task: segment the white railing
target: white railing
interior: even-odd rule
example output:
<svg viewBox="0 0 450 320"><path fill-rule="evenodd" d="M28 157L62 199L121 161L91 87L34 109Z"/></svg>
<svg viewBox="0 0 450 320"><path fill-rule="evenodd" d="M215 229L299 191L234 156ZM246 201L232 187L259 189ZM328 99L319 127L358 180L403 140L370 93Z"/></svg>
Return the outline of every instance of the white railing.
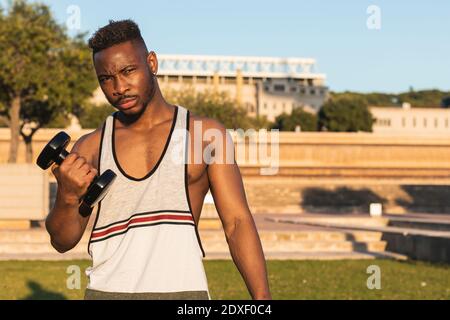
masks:
<svg viewBox="0 0 450 320"><path fill-rule="evenodd" d="M315 72L316 67L316 63L315 59L307 58L284 58L260 57L225 56L181 55L158 54L159 68L158 75L170 75L211 76L216 73L220 76L236 76L238 69L244 77L286 78L286 77L302 79L304 78L319 79L325 79L326 75Z"/></svg>

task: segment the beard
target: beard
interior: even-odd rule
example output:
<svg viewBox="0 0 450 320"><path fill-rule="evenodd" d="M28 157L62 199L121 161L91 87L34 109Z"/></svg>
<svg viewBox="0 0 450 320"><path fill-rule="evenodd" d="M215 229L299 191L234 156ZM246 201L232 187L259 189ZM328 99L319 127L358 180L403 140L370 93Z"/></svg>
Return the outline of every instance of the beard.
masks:
<svg viewBox="0 0 450 320"><path fill-rule="evenodd" d="M118 115L121 121L128 124L131 124L137 121L147 109L153 99L156 92L156 85L157 87L156 79L156 75L152 73L151 74L150 86L148 94L145 94L146 98L145 100L139 102L136 106L131 108L127 110L120 110ZM139 96L139 101L141 98Z"/></svg>

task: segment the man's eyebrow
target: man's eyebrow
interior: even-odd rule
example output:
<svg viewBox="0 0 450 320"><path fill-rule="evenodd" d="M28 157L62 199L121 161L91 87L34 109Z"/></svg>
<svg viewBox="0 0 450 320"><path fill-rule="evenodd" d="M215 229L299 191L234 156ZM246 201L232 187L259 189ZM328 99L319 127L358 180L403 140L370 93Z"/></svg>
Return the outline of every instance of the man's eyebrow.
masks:
<svg viewBox="0 0 450 320"><path fill-rule="evenodd" d="M131 63L133 64L128 64L123 67L121 67L118 73L122 72L126 69L131 67L136 68L137 66L137 64ZM100 74L99 73L98 78L105 77L110 77L114 75L112 74Z"/></svg>
<svg viewBox="0 0 450 320"><path fill-rule="evenodd" d="M129 64L124 67L120 69L120 72L124 71L126 69L131 67L132 68L136 68L137 66L137 64Z"/></svg>

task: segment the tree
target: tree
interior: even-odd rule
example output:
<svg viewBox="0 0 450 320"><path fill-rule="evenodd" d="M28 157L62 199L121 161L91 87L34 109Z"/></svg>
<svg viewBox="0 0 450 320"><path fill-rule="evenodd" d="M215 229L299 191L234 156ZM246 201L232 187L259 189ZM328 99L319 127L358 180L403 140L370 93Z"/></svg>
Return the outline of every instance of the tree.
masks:
<svg viewBox="0 0 450 320"><path fill-rule="evenodd" d="M319 129L323 130L343 132L372 131L372 127L374 120L369 110L367 105L363 99L353 98L355 99L343 98L335 98L327 101L320 110L318 115L319 117Z"/></svg>
<svg viewBox="0 0 450 320"><path fill-rule="evenodd" d="M385 93L360 93L347 91L338 93L334 92L331 93L331 98L344 98L355 99L357 98L362 99L370 106L399 106L404 102L410 103L412 107L435 107L439 106L444 98L450 95L450 92L441 91L436 89L415 91L411 86L409 91L397 94Z"/></svg>
<svg viewBox="0 0 450 320"><path fill-rule="evenodd" d="M398 105L398 97L396 94L378 93L374 92L370 93L362 93L347 91L338 93L332 91L330 95L332 99L337 98L360 99L364 100L368 105L373 106L387 106Z"/></svg>
<svg viewBox="0 0 450 320"><path fill-rule="evenodd" d="M248 117L248 121L250 124L250 128L252 128L256 130L261 129L265 129L269 130L269 129L273 128L274 124L270 121L268 120L266 115L259 115L255 117Z"/></svg>
<svg viewBox="0 0 450 320"><path fill-rule="evenodd" d="M305 111L301 108L294 108L291 114L284 113L276 117L275 123L273 127L282 131L295 131L296 127L300 126L301 131L317 131L317 116L311 113Z"/></svg>
<svg viewBox="0 0 450 320"><path fill-rule="evenodd" d="M7 119L11 132L10 152L8 162L13 163L17 161L17 151L20 134L27 145L27 161L31 162L32 155L31 144L32 137L37 130L51 121L55 117L72 112L76 112L84 99L91 95L97 84L91 63L91 55L81 35L71 39L67 36L65 28L57 24L50 12L48 6L41 4L28 4L24 1L18 0L13 2L7 14L0 12L0 89L2 93L0 97L3 107L0 106L3 119Z"/></svg>
<svg viewBox="0 0 450 320"><path fill-rule="evenodd" d="M246 110L240 106L236 105L236 102L225 92L216 92L212 90L207 90L200 92L195 91L194 87L186 87L179 90L167 89L163 90L167 100L173 103L188 107L195 115L203 116L215 119L223 123L226 128L231 129L236 129L240 128L245 129L253 128L258 129L258 126L271 125L267 121L267 119L261 118L253 119L248 116Z"/></svg>
<svg viewBox="0 0 450 320"><path fill-rule="evenodd" d="M448 92L444 92L439 90L423 90L419 91L413 91L402 93L398 95L401 102L406 102L410 103L414 107L436 107L440 106L441 102L444 97L448 95Z"/></svg>
<svg viewBox="0 0 450 320"><path fill-rule="evenodd" d="M86 104L80 113L79 119L80 123L83 128L98 128L105 120L109 115L117 110L109 104L105 104L98 106L90 104Z"/></svg>
<svg viewBox="0 0 450 320"><path fill-rule="evenodd" d="M450 96L446 96L448 97L443 98L441 102L441 106L444 108L450 108Z"/></svg>

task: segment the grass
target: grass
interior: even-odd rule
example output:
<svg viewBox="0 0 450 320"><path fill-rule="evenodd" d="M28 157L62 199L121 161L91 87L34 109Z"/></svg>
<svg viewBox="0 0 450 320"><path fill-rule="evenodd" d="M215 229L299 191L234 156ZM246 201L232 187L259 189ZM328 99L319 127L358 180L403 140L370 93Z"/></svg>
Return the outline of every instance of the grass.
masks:
<svg viewBox="0 0 450 320"><path fill-rule="evenodd" d="M274 299L450 299L450 265L433 264L421 262L403 262L387 260L343 260L339 261L267 261L271 291ZM91 262L86 260L75 261L0 261L0 299L83 299L85 286L87 281L84 272ZM232 261L214 260L208 260L204 262L208 279L211 297L215 299L249 299L250 297L243 281ZM366 270L369 265L376 265L380 267L381 273L381 289L367 289L367 282L369 275ZM67 289L67 282L74 273L67 273L67 268L71 265L79 266L81 273L81 289Z"/></svg>

